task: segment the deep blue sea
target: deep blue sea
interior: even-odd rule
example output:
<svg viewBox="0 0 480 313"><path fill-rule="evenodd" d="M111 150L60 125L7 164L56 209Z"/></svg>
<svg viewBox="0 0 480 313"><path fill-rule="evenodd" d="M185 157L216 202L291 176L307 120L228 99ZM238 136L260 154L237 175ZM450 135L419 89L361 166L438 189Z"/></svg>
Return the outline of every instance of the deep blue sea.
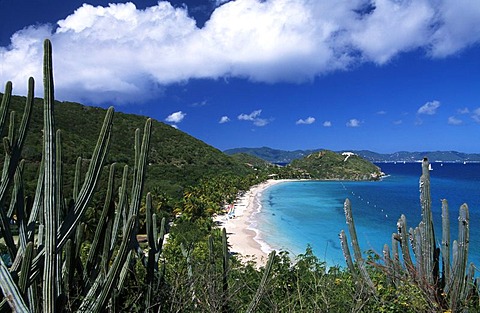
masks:
<svg viewBox="0 0 480 313"><path fill-rule="evenodd" d="M260 239L273 249L287 250L294 256L304 252L308 244L312 246L314 253L330 266L335 265L345 266L344 260L338 235L343 228L349 237L344 215L343 204L346 198L350 198L361 250L373 250L380 254L385 243L391 244L391 234L397 231L396 224L401 214L405 214L407 219L407 227L416 227L422 218L419 197L419 180L421 173L421 163L378 164L388 176L380 181L372 182L307 181L287 182L272 186L262 193L262 207L255 217L253 227L258 230ZM468 204L470 215L470 245L469 260L480 266L480 164L432 163L433 169L430 173L431 177L431 196L436 240L439 246L441 242L441 199L447 199L449 204L452 241L458 238L458 209L464 203Z"/></svg>

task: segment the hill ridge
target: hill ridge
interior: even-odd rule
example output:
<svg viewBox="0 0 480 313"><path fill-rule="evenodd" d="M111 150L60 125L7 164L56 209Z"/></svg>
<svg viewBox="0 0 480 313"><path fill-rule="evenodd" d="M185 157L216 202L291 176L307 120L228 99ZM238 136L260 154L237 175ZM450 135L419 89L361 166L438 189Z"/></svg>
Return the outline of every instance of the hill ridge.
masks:
<svg viewBox="0 0 480 313"><path fill-rule="evenodd" d="M362 157L371 162L375 162L379 163L384 162L417 162L426 157L433 162L480 162L480 153L466 153L455 151L417 151L413 152L405 151L399 151L392 153L379 153L368 150L341 150L336 152L340 153L350 151ZM309 154L323 150L324 148L304 150L295 150L291 151L271 148L267 147L263 147L259 148L237 148L224 150L224 153L230 155L236 153L247 153L272 163L280 163L287 164L296 159L299 159Z"/></svg>

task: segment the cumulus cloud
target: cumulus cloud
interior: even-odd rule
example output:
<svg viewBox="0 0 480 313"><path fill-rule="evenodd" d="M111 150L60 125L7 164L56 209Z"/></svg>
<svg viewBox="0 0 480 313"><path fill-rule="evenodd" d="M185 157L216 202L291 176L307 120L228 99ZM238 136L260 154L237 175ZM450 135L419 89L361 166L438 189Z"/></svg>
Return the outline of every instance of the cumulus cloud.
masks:
<svg viewBox="0 0 480 313"><path fill-rule="evenodd" d="M166 122L174 123L178 123L182 122L186 115L186 113L181 112L183 111L179 111L171 114L166 118L165 119Z"/></svg>
<svg viewBox="0 0 480 313"><path fill-rule="evenodd" d="M440 107L440 102L436 100L434 100L426 103L418 109L417 113L420 114L432 115L436 114L437 109Z"/></svg>
<svg viewBox="0 0 480 313"><path fill-rule="evenodd" d="M308 117L305 119L300 119L297 121L296 122L297 125L304 124L308 125L313 123L315 122L315 118L313 117Z"/></svg>
<svg viewBox="0 0 480 313"><path fill-rule="evenodd" d="M219 123L221 124L226 123L230 121L230 118L227 116L222 116L220 119Z"/></svg>
<svg viewBox="0 0 480 313"><path fill-rule="evenodd" d="M464 122L462 120L457 118L454 116L450 116L448 119L448 124L451 125L460 125Z"/></svg>
<svg viewBox="0 0 480 313"><path fill-rule="evenodd" d="M458 109L458 113L461 114L469 114L470 112L470 110L466 107L464 108Z"/></svg>
<svg viewBox="0 0 480 313"><path fill-rule="evenodd" d="M323 124L324 127L331 127L332 126L332 122L330 121L325 121Z"/></svg>
<svg viewBox="0 0 480 313"><path fill-rule="evenodd" d="M270 122L268 119L260 118L260 117L262 110L256 110L249 114L241 114L237 116L238 120L248 121L252 121L255 126L261 127L266 125Z"/></svg>
<svg viewBox="0 0 480 313"><path fill-rule="evenodd" d="M328 0L320 1L298 0L240 0L234 1L212 0L212 5L216 7L201 29L184 7L175 8L169 2L159 1L156 5L140 10L132 3L110 4L104 7L85 4L55 24L28 26L12 35L10 46L0 48L2 70L0 74L0 81L13 80L16 93L26 94L26 82L29 76L41 78L42 40L49 37L53 43L56 86L56 95L59 99L96 102L129 102L144 101L161 93L171 84L198 78L239 77L251 80L271 83L312 81L316 77L338 70L344 70L364 62L384 64L400 53L421 49L430 57L443 57L451 55L480 42L480 7L477 0L438 1L428 0L407 1L401 0Z"/></svg>
<svg viewBox="0 0 480 313"><path fill-rule="evenodd" d="M357 119L350 119L346 124L347 127L359 127L361 122Z"/></svg>

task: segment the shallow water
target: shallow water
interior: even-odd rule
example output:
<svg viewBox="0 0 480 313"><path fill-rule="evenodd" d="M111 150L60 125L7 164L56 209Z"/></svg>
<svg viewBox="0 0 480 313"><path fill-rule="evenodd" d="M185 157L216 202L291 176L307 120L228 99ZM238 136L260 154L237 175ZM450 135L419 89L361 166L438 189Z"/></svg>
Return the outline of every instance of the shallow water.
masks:
<svg viewBox="0 0 480 313"><path fill-rule="evenodd" d="M421 174L421 163L408 163L406 164L378 164L389 176L378 182L301 181L278 184L264 191L262 195L262 209L256 216L252 227L256 228L262 241L272 248L286 250L294 256L305 251L307 244L311 245L315 254L329 265L345 265L338 235L343 228L348 233L343 210L343 203L346 198L351 199L354 218L361 249L365 251L370 249L380 254L385 243L391 244L391 234L397 231L396 224L401 214L406 214L408 227L416 227L421 219L421 212L419 198L419 178ZM479 266L480 262L480 164L470 164L434 163L431 174L431 191L432 207L437 245L441 243L441 198L449 201L452 241L458 237L458 210L462 203L468 203L470 212L470 248L469 259Z"/></svg>

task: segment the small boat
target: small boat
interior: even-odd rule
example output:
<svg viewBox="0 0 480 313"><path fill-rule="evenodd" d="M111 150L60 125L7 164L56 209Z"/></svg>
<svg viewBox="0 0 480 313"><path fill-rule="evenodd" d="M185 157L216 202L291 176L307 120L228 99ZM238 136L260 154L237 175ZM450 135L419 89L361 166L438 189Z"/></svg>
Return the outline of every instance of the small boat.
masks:
<svg viewBox="0 0 480 313"><path fill-rule="evenodd" d="M433 170L432 165L433 164L429 164L429 170L432 171Z"/></svg>

